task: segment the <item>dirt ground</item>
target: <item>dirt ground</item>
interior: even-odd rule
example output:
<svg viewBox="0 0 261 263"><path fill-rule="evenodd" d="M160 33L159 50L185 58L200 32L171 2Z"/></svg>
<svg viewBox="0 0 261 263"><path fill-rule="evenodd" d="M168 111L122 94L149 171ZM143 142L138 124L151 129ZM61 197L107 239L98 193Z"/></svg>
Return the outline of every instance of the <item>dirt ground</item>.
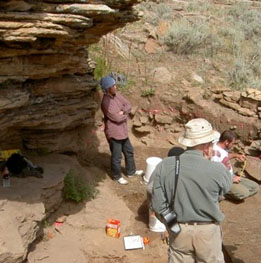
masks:
<svg viewBox="0 0 261 263"><path fill-rule="evenodd" d="M109 149L102 130L96 134L100 142L95 156L88 155L86 160L87 170L92 171L101 178L105 175L105 179L98 185L99 195L92 201L76 206L70 203L65 203L50 220L50 225L46 227L43 240L37 244L33 252L29 253L28 262L55 263L77 262L106 263L114 262L123 263L143 262L150 263L167 262L167 244L163 241L160 233L151 232L148 227L149 219L146 198L146 186L140 176L129 180L128 185L120 185L109 178L110 162ZM240 203L233 203L227 200L221 202L220 206L226 217L222 225L224 239L223 243L226 263L255 263L260 262L261 254L260 248L261 242L260 235L261 223L260 218L261 196L260 190L258 194ZM135 149L136 168L146 170L146 158L153 156L164 158L171 146L160 142L165 138L158 135L155 145L164 145L164 147L147 147L130 133L130 137ZM135 234L150 238L150 242L144 250L124 251L123 237L130 234ZM110 218L119 219L121 223L121 237L117 239L106 236L105 230L106 220ZM66 221L56 230L54 226L55 219L62 215L66 215ZM70 257L63 249L69 245ZM60 248L64 253L59 253Z"/></svg>
<svg viewBox="0 0 261 263"><path fill-rule="evenodd" d="M109 155L107 142L102 140L95 158L89 159L87 169L101 178L105 173L106 177L98 186L99 193L95 199L84 204L77 205L70 203L64 203L56 213L50 218L41 241L37 243L28 256L28 263L36 262L47 263L70 263L74 262L81 263L112 263L130 263L137 262L150 263L167 262L167 245L162 239L161 234L149 231L148 224L148 211L146 201L146 187L141 177L137 177L130 180L128 185L120 185L109 178ZM221 208L227 216L222 226L224 235L224 250L226 257L226 263L253 263L260 262L261 255L259 248L261 244L260 233L260 215L261 193L237 204L226 201L221 202ZM167 154L169 148L151 147L145 147L139 141L132 138L135 149L136 168L146 170L146 158L153 156L164 158ZM144 250L124 251L123 237L132 234L150 238L150 242ZM105 232L106 221L110 218L119 219L121 223L121 235L119 239L108 237ZM65 223L55 227L55 220L61 216L65 216ZM103 136L102 131L98 136Z"/></svg>
<svg viewBox="0 0 261 263"><path fill-rule="evenodd" d="M35 244L28 256L28 263L36 262L47 263L69 263L76 262L106 263L114 262L123 263L142 262L146 263L167 262L167 244L162 238L161 234L149 231L148 224L148 211L146 201L146 187L141 177L137 177L130 180L128 185L120 185L109 178L110 160L109 149L102 130L96 135L100 140L99 151L95 156L91 155L86 156L86 160L82 160L88 173L92 172L94 176L101 178L105 175L105 179L99 183L98 189L99 193L95 199L89 202L77 205L73 203L65 203L47 220L42 239ZM139 141L132 137L136 153L135 157L137 168L146 170L145 160L150 154L160 157L166 156L168 148L155 148L145 147ZM123 237L131 234L138 235L149 238L149 244L142 250L125 251L123 244ZM121 237L118 239L107 236L105 232L106 221L110 218L119 219L121 222ZM58 226L54 222L62 216L65 216L66 220L62 225Z"/></svg>
<svg viewBox="0 0 261 263"><path fill-rule="evenodd" d="M98 143L93 152L81 156L80 161L84 166L89 177L106 178L100 182L98 187L99 193L95 199L86 203L76 205L72 203L64 203L60 208L48 221L45 228L43 237L32 249L28 256L28 263L84 263L88 262L93 263L130 263L137 262L150 263L167 262L167 244L163 242L161 234L152 232L148 229L149 218L146 197L146 187L141 176L130 179L128 185L120 185L110 178L110 157L109 148L102 129L97 129L96 134ZM235 204L226 200L221 202L220 207L227 217L222 225L224 237L224 251L226 258L226 263L255 263L260 262L261 252L259 248L261 244L260 234L261 224L260 218L261 192L243 202ZM146 158L153 156L165 158L171 145L166 139L165 133L159 132L154 138L154 146L145 146L139 138L130 133L130 138L135 150L136 168L146 170ZM132 234L150 238L150 242L143 250L124 251L123 237ZM119 219L121 223L121 235L119 239L108 237L105 232L106 221L110 218ZM65 216L65 223L55 227L55 222L60 216ZM96 114L97 121L100 121L100 113Z"/></svg>

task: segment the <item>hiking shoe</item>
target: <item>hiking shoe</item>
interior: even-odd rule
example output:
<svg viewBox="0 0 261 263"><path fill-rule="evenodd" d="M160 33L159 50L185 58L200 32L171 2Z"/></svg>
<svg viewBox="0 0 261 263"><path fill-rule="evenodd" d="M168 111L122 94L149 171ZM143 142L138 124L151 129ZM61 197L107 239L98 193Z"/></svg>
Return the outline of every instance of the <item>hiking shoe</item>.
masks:
<svg viewBox="0 0 261 263"><path fill-rule="evenodd" d="M128 178L133 178L135 176L139 176L143 175L144 171L142 170L136 170L136 172L135 173L131 175L127 175Z"/></svg>
<svg viewBox="0 0 261 263"><path fill-rule="evenodd" d="M119 182L117 183L124 185L128 184L128 181L126 180L122 177L116 181Z"/></svg>

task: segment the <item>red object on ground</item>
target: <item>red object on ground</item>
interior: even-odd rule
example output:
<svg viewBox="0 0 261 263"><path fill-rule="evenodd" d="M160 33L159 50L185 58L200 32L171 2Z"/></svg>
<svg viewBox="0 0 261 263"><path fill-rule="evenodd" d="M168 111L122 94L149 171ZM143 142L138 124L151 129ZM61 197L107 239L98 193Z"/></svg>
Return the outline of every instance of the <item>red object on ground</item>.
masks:
<svg viewBox="0 0 261 263"><path fill-rule="evenodd" d="M143 240L143 242L145 245L149 244L149 238L148 237L144 237Z"/></svg>
<svg viewBox="0 0 261 263"><path fill-rule="evenodd" d="M119 238L120 236L120 220L113 219L109 219L107 222L106 227L106 233L107 235L112 237Z"/></svg>

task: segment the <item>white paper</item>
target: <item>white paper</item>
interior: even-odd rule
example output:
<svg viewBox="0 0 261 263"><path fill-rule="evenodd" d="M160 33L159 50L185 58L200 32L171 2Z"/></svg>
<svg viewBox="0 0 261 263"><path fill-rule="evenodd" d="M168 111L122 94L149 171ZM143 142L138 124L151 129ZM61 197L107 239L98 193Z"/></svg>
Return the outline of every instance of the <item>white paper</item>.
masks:
<svg viewBox="0 0 261 263"><path fill-rule="evenodd" d="M142 237L138 235L134 235L136 236L128 236L124 237L124 244L125 250L138 249L144 249L144 245Z"/></svg>

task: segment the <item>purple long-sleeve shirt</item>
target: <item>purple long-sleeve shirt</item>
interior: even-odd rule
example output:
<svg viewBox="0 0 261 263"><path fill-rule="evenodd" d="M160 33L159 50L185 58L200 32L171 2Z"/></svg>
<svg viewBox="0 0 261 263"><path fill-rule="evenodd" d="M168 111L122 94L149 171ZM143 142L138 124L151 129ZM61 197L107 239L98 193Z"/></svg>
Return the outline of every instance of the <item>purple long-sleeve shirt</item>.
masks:
<svg viewBox="0 0 261 263"><path fill-rule="evenodd" d="M107 139L113 138L119 140L125 139L128 138L128 131L127 122L128 116L131 110L131 106L129 102L120 94L117 92L115 96L107 95L109 94L104 94L101 105L101 108L104 114L105 130L105 134ZM122 110L124 113L122 116L120 113Z"/></svg>

